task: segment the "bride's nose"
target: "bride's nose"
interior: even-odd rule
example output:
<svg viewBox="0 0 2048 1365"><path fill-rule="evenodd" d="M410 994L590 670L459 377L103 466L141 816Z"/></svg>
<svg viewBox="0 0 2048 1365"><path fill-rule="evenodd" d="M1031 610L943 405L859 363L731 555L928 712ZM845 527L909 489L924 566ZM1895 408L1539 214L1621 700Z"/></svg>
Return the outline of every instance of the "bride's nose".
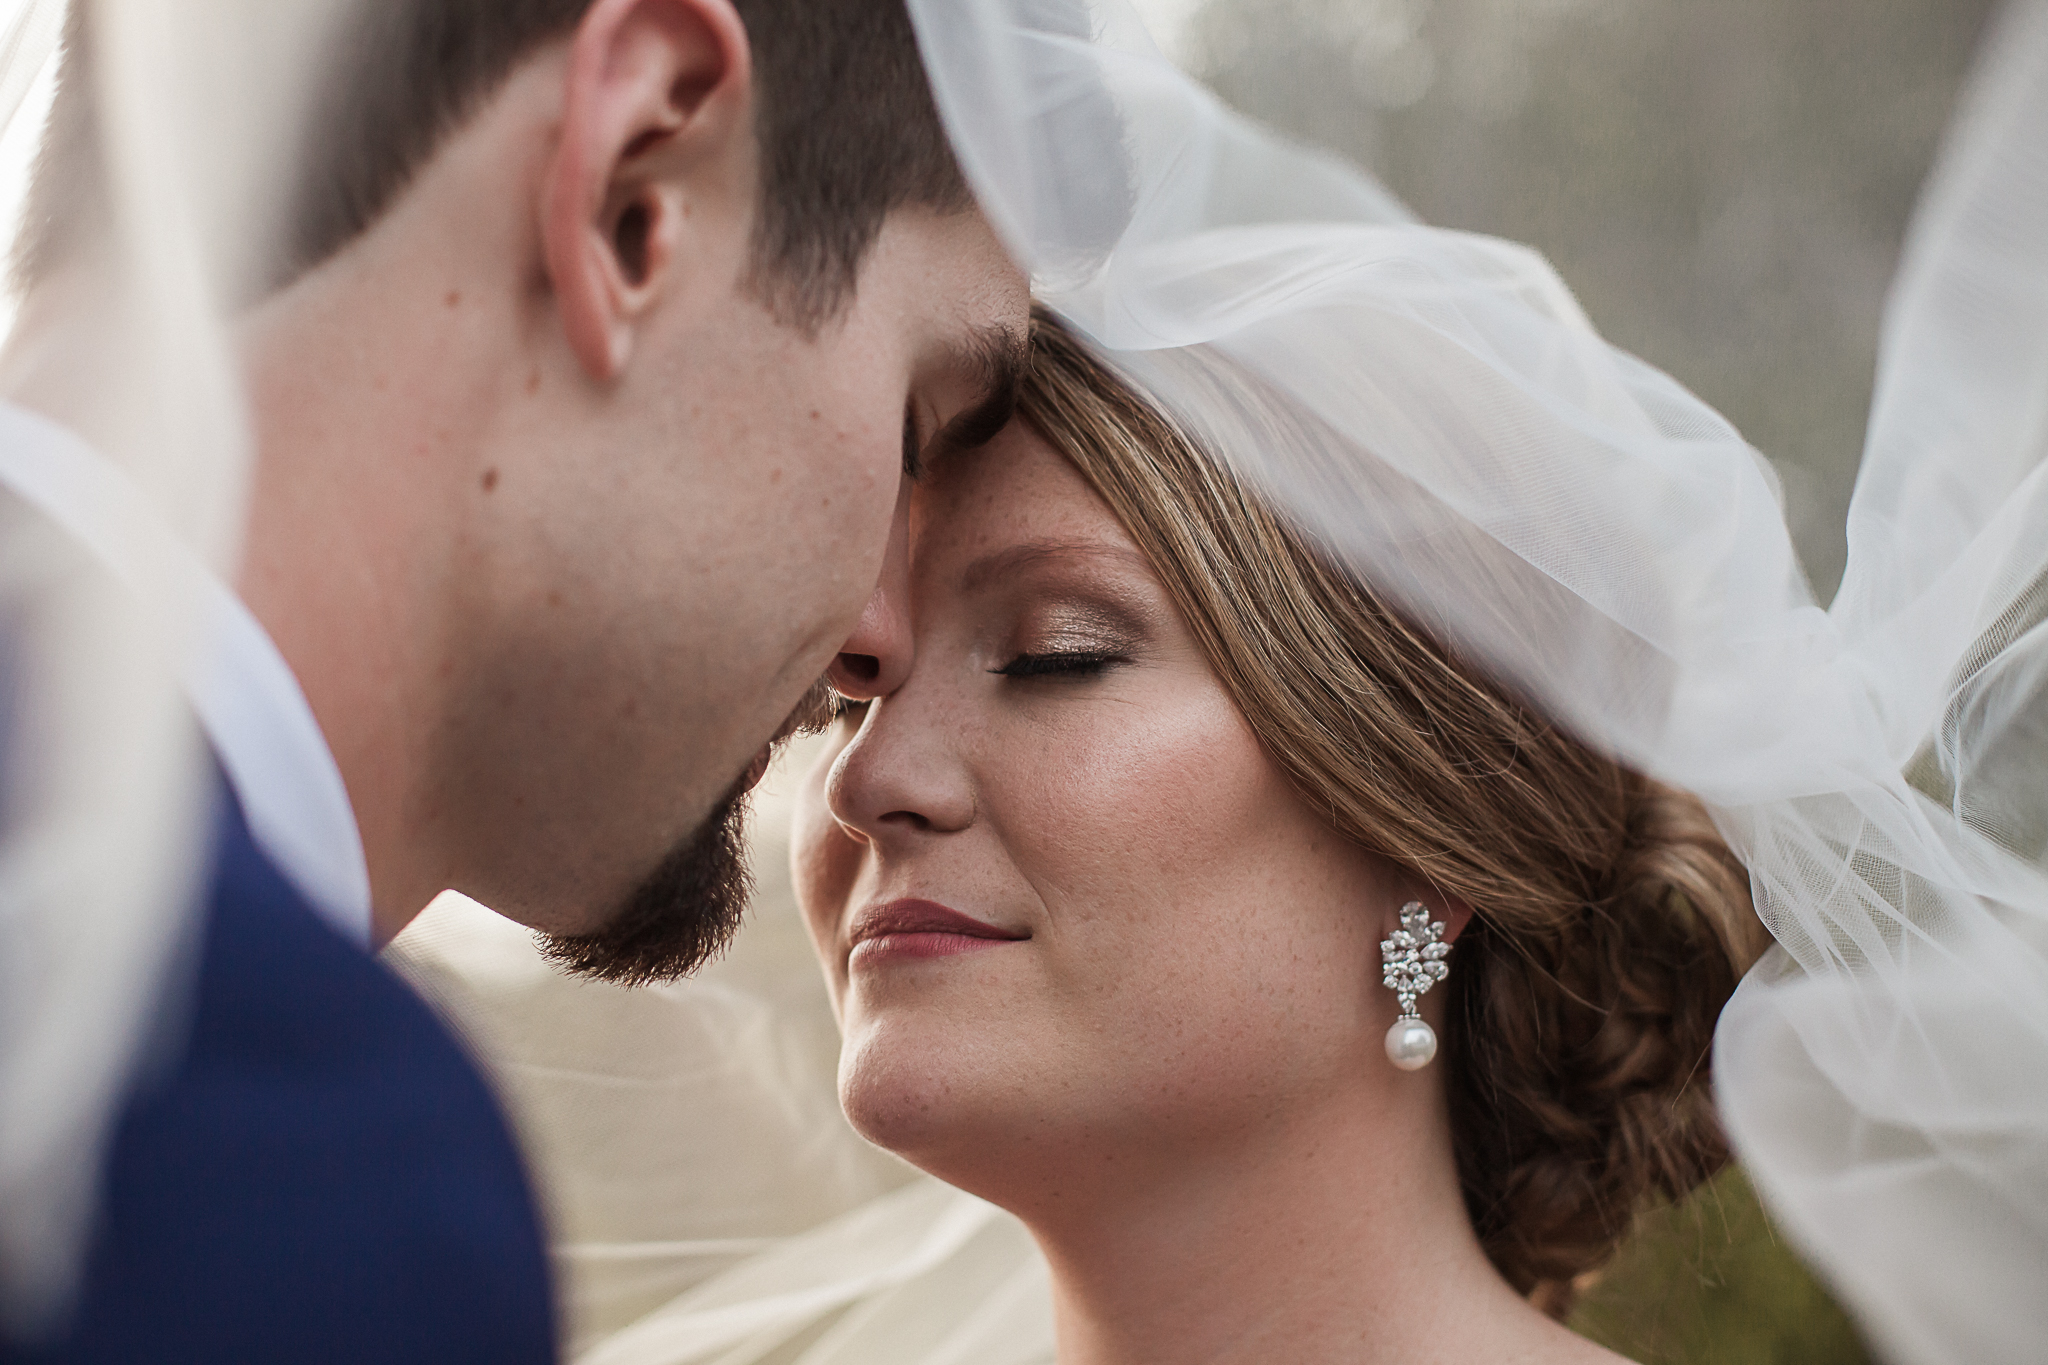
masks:
<svg viewBox="0 0 2048 1365"><path fill-rule="evenodd" d="M866 717L858 733L834 760L825 782L826 805L835 821L852 837L881 849L907 853L926 836L959 832L975 822L976 808L973 785L956 742L959 726L915 684L880 705Z"/></svg>

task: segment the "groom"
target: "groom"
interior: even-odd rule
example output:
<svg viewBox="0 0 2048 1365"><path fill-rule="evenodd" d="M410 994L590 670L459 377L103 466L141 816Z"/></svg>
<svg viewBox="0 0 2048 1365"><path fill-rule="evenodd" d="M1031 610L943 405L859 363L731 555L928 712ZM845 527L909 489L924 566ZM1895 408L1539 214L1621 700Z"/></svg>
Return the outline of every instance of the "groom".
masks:
<svg viewBox="0 0 2048 1365"><path fill-rule="evenodd" d="M240 324L258 447L239 593L254 618L218 665L234 697L192 697L226 784L189 1032L173 1065L136 1089L115 1135L82 1301L52 1337L0 1347L0 1360L550 1360L551 1310L536 1222L503 1122L460 1051L368 955L450 886L546 933L565 962L625 982L674 976L718 945L735 910L726 869L745 778L848 635L875 585L906 476L937 443L977 443L1002 425L1022 361L1027 287L971 200L935 111L901 0L363 0L353 37L328 65L327 119L288 206L293 230L273 287ZM101 271L89 27L75 24L21 257L25 304L7 357L0 437L29 463L95 462L65 303ZM55 505L18 486L9 497L60 527L90 527L94 508Z"/></svg>

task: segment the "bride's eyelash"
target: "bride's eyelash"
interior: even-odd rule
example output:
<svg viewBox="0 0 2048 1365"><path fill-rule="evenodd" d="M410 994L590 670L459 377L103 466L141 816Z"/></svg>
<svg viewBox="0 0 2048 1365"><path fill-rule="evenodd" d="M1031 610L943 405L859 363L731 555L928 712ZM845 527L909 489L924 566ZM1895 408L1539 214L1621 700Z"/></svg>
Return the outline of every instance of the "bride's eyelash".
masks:
<svg viewBox="0 0 2048 1365"><path fill-rule="evenodd" d="M851 719L857 722L867 711L870 703L866 700L849 698L834 691L831 698L830 721L836 722L842 719Z"/></svg>
<svg viewBox="0 0 2048 1365"><path fill-rule="evenodd" d="M989 670L996 675L1013 678L1071 677L1092 677L1100 675L1115 667L1132 662L1127 655L1103 651L1078 651L1074 652L1022 653L1001 667Z"/></svg>

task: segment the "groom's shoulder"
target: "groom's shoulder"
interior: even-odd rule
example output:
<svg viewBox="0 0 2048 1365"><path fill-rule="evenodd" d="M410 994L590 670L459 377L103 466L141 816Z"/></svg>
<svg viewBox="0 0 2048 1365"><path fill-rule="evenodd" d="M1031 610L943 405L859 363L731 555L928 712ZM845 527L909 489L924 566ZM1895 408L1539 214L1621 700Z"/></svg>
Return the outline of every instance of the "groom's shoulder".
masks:
<svg viewBox="0 0 2048 1365"><path fill-rule="evenodd" d="M98 1228L72 1337L48 1360L137 1360L539 1362L553 1359L553 1314L541 1236L519 1155L488 1087L428 1009L386 969L327 927L259 851L230 800L224 801L204 931L177 1056L137 1089L113 1138Z"/></svg>

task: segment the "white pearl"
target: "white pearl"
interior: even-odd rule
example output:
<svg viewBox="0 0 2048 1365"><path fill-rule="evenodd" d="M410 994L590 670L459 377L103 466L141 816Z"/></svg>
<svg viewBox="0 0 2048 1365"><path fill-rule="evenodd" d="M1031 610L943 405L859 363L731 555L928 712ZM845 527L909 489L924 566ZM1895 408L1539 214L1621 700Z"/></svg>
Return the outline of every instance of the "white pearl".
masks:
<svg viewBox="0 0 2048 1365"><path fill-rule="evenodd" d="M1437 1039L1431 1026L1420 1019L1399 1019L1389 1030L1385 1039L1385 1049L1388 1057L1395 1066L1406 1071L1417 1070L1429 1064L1437 1051Z"/></svg>

